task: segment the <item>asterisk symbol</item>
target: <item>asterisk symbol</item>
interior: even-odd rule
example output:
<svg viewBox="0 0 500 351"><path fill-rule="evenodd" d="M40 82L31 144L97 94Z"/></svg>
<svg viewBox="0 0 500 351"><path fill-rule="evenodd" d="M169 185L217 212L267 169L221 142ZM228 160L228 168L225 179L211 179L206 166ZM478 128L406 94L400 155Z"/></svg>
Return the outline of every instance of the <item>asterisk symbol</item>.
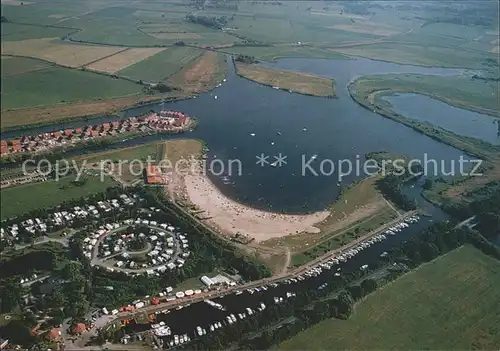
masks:
<svg viewBox="0 0 500 351"><path fill-rule="evenodd" d="M276 160L276 164L280 167L287 164L287 161L286 163L287 156L282 155L282 153L279 153L278 156L274 156L274 157Z"/></svg>
<svg viewBox="0 0 500 351"><path fill-rule="evenodd" d="M269 156L267 156L263 153L261 153L261 155L256 156L257 160L256 164L260 165L262 167L267 164L269 163L268 160Z"/></svg>

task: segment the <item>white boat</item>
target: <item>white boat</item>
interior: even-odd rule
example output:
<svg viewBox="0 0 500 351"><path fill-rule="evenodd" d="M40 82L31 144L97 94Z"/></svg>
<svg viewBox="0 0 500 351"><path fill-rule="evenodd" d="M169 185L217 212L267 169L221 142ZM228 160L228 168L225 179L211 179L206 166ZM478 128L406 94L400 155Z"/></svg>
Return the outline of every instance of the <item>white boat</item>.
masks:
<svg viewBox="0 0 500 351"><path fill-rule="evenodd" d="M255 136L257 134L253 133L250 133L250 136Z"/></svg>
<svg viewBox="0 0 500 351"><path fill-rule="evenodd" d="M215 94L214 99L217 100L218 98L217 94L216 96Z"/></svg>
<svg viewBox="0 0 500 351"><path fill-rule="evenodd" d="M307 128L303 128L302 131L306 132L307 130Z"/></svg>
<svg viewBox="0 0 500 351"><path fill-rule="evenodd" d="M275 167L278 165L278 161L271 163L270 166Z"/></svg>

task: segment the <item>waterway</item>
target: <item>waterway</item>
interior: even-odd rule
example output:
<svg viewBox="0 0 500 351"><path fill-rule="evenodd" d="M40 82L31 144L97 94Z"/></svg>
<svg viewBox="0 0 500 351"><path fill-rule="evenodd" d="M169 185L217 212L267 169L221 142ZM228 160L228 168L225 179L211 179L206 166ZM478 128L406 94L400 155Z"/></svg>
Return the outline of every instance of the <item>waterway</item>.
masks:
<svg viewBox="0 0 500 351"><path fill-rule="evenodd" d="M500 144L500 136L498 132L497 122L498 118L454 107L440 101L424 95L414 94L397 94L384 97L395 109L395 111L407 117L433 124L457 134L475 138L494 144Z"/></svg>
<svg viewBox="0 0 500 351"><path fill-rule="evenodd" d="M366 176L363 167L364 155L369 152L384 150L424 161L430 158L445 162L448 171L452 167L448 164L459 159L462 152L425 136L396 122L382 117L356 104L348 95L347 84L357 76L368 74L404 72L441 75L460 74L461 70L401 65L365 59L341 60L286 59L266 65L315 73L336 79L338 99L333 99L305 96L274 89L237 77L230 63L226 82L220 87L195 99L146 105L124 111L123 116L127 117L152 110L171 109L183 111L197 118L200 124L193 132L174 136L156 135L134 139L108 147L112 148L136 145L159 139L189 137L204 140L210 149L209 160L219 159L226 168L220 175L210 175L217 187L226 195L238 201L258 208L291 213L322 210L336 199L342 187ZM258 166L256 156L264 154L271 164L280 153L286 157L286 164L281 167ZM70 128L89 123L80 121L22 131L30 133L66 128ZM353 170L339 181L340 162L344 162L341 170L348 171L348 162L343 160L350 160ZM241 169L233 165L232 174L228 174L230 160L240 160ZM93 124L109 121L110 116L90 120ZM3 133L2 138L9 138L19 132ZM231 177L229 184L224 184L223 176ZM428 171L432 174L440 173L431 166ZM310 168L304 165L316 154L315 159L309 164Z"/></svg>
<svg viewBox="0 0 500 351"><path fill-rule="evenodd" d="M198 128L193 132L175 136L156 135L138 138L107 147L112 148L136 145L159 139L191 137L204 140L210 149L208 160L219 159L227 165L228 160L241 160L242 174L230 174L231 184L224 184L221 179L227 172L210 176L223 193L234 199L255 207L287 212L297 212L322 210L334 201L342 187L365 176L363 171L347 174L338 187L338 169L330 174L321 174L320 164L336 163L340 160L351 160L356 168L356 161L363 162L365 153L383 150L422 160L430 158L447 163L459 160L463 152L427 137L413 130L361 107L350 98L346 85L357 76L380 73L461 74L461 70L409 66L363 59L339 60L287 59L265 65L308 72L336 79L338 100L305 96L269 88L237 77L230 64L227 81L220 87L195 99L143 106L124 111L122 118L153 110L170 109L183 111L198 118ZM293 284L282 284L263 292L252 294L231 295L215 300L228 308L225 313L201 302L159 317L167 322L175 335L187 333L192 337L197 325L207 328L210 323L224 320L228 313L238 313L249 307L255 310L260 301L271 306L274 297L285 297L286 293L314 289L321 284L335 280L335 268L311 279ZM338 266L343 274L358 270L364 264L372 265L378 259L381 253L418 234L432 222L446 220L448 216L420 196L421 186L419 182L405 186L404 191L409 197L414 198L430 217L422 217L420 222L387 239L364 250L354 258ZM108 116L85 122L74 122L23 131L26 133L36 133L62 128L73 128L84 124L110 121ZM282 167L258 166L255 157L261 153L273 159L280 153L286 157L287 164ZM310 165L317 175L307 169L303 173L302 156L307 160L314 155L318 155ZM3 133L2 138L8 138L20 133ZM326 173L330 173L330 168L322 167Z"/></svg>

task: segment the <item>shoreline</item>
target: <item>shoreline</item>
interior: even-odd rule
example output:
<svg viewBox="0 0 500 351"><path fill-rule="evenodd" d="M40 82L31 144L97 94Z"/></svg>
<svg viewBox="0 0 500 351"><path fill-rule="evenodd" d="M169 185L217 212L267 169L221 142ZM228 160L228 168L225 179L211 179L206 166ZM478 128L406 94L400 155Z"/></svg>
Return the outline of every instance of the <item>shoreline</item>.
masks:
<svg viewBox="0 0 500 351"><path fill-rule="evenodd" d="M237 202L225 196L210 180L206 175L196 174L184 175L184 183L187 200L201 211L201 215L212 226L216 228L224 235L232 236L238 233L241 237L245 235L248 239L260 242L279 237L306 232L307 233L320 233L318 225L331 214L328 210L302 215L289 215L259 210Z"/></svg>

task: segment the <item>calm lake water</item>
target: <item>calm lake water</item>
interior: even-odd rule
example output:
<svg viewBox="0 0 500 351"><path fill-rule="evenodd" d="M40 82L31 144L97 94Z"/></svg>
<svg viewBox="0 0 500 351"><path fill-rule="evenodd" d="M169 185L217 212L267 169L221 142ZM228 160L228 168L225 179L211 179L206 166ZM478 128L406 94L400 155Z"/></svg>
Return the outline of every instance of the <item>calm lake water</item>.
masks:
<svg viewBox="0 0 500 351"><path fill-rule="evenodd" d="M156 135L127 141L110 147L114 148L145 143L152 140L185 137L197 138L205 141L210 149L209 160L219 159L227 168L218 176L209 176L224 194L238 201L259 208L292 213L321 210L330 205L339 194L341 187L366 176L363 167L364 155L369 152L385 150L422 160L426 157L445 162L445 167L451 168L448 163L459 158L462 152L418 133L413 130L393 121L382 117L356 104L348 94L346 86L354 77L367 74L398 72L411 72L425 74L460 74L460 70L401 65L365 59L342 60L286 59L275 63L264 63L268 65L314 73L337 79L338 99L331 99L299 95L269 88L238 77L234 74L234 67L230 64L226 82L221 87L193 99L162 104L158 103L131 109L124 111L124 116L131 116L151 110L172 109L185 112L199 119L199 125L194 132L173 136ZM265 154L271 164L280 153L285 156L287 164L280 167L262 166L256 165L258 155ZM339 164L340 160L350 160L354 170L339 183ZM234 166L230 176L227 167L231 159L241 162L241 175ZM24 133L62 128L58 125L31 130ZM64 127L75 127L89 122L64 123ZM107 121L109 117L93 119L91 123ZM308 168L304 166L313 155L317 155ZM223 184L223 176L229 176L231 184ZM343 162L343 171L349 171L347 161ZM3 138L8 138L18 133L4 133ZM430 172L435 173L431 166Z"/></svg>
<svg viewBox="0 0 500 351"><path fill-rule="evenodd" d="M497 122L498 118L454 107L440 101L424 95L414 94L398 94L389 96L383 98L392 104L397 112L405 116L424 122L428 122L457 134L471 137L483 140L492 144L500 144L500 136L498 135Z"/></svg>

